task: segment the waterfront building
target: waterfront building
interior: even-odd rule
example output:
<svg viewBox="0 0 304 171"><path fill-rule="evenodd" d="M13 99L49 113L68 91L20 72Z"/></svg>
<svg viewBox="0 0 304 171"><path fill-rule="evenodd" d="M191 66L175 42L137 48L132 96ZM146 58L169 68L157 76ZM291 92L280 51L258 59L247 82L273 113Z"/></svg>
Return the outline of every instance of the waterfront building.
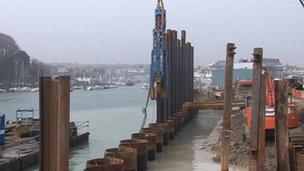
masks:
<svg viewBox="0 0 304 171"><path fill-rule="evenodd" d="M240 60L234 63L234 69L233 74L234 80L232 81L243 80L251 80L252 78L253 67L253 63L251 59L247 60L248 59L240 59ZM279 59L273 58L264 58L263 61L263 67L265 67L267 72L274 78L277 79L281 79L283 76L283 67ZM212 85L215 86L223 87L224 85L225 71L225 63L226 62L220 61L215 63L215 64L208 66L212 68Z"/></svg>

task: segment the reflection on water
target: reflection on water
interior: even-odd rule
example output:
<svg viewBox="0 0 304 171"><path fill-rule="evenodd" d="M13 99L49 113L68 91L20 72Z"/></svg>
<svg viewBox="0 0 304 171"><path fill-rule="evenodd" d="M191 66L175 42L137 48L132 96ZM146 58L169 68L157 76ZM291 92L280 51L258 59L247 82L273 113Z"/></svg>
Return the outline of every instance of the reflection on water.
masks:
<svg viewBox="0 0 304 171"><path fill-rule="evenodd" d="M217 111L207 110L203 110L189 124L176 136L174 141L170 143L169 147L166 147L164 153L159 155L156 162L149 163L149 170L156 171L162 170L165 171L183 171L202 170L203 167L206 171L210 170L208 168L213 171L216 164L212 164L212 155L201 150L202 144L203 139L206 138L221 116L221 113Z"/></svg>

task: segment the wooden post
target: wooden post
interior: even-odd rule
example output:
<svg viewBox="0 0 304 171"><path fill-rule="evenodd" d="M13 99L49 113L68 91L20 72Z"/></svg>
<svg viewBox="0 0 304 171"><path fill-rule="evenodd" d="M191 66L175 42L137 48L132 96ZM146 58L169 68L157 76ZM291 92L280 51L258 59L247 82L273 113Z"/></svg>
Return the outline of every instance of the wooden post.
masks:
<svg viewBox="0 0 304 171"><path fill-rule="evenodd" d="M276 80L275 83L275 137L276 143L277 165L277 171L288 171L290 170L289 163L289 149L288 128L288 99L287 84L286 80L281 80L283 81Z"/></svg>
<svg viewBox="0 0 304 171"><path fill-rule="evenodd" d="M40 135L40 170L45 171L65 171L69 170L69 128L70 106L70 79L67 75L54 78L48 77L40 77Z"/></svg>
<svg viewBox="0 0 304 171"><path fill-rule="evenodd" d="M250 131L249 153L249 171L257 171L258 169L258 152L259 140L258 138L260 133L259 128L261 128L260 124L259 123L259 119L261 114L261 83L262 63L263 49L261 48L254 48L254 50L253 57L254 55L253 64L253 83L252 87L253 93L252 101L253 99L252 112L252 121ZM262 93L262 94L266 94L264 93L266 92Z"/></svg>
<svg viewBox="0 0 304 171"><path fill-rule="evenodd" d="M228 171L229 169L229 149L230 145L231 119L231 111L232 107L231 103L232 99L232 94L233 74L233 70L235 50L235 45L232 43L228 43L227 45L226 58L225 77L224 108L223 122L222 139L221 160L221 170L224 171Z"/></svg>

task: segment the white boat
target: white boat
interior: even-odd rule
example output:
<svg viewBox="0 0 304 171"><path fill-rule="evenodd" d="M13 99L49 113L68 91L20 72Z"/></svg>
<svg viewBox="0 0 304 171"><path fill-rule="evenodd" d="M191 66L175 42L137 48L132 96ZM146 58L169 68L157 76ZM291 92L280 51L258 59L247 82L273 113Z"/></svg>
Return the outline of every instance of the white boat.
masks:
<svg viewBox="0 0 304 171"><path fill-rule="evenodd" d="M108 87L111 88L118 88L118 85L114 85L112 84Z"/></svg>
<svg viewBox="0 0 304 171"><path fill-rule="evenodd" d="M104 86L99 85L95 85L93 88L93 90L100 90L105 89Z"/></svg>
<svg viewBox="0 0 304 171"><path fill-rule="evenodd" d="M83 88L83 86L74 86L73 85L72 90L82 90Z"/></svg>
<svg viewBox="0 0 304 171"><path fill-rule="evenodd" d="M144 83L141 85L141 89L148 90L149 88L149 84L148 83Z"/></svg>
<svg viewBox="0 0 304 171"><path fill-rule="evenodd" d="M93 87L91 86L89 86L85 89L88 91L92 91L93 89Z"/></svg>
<svg viewBox="0 0 304 171"><path fill-rule="evenodd" d="M34 88L30 91L33 92L38 92L39 90L39 88L37 87L35 88Z"/></svg>
<svg viewBox="0 0 304 171"><path fill-rule="evenodd" d="M2 89L0 89L0 93L5 93L6 91Z"/></svg>
<svg viewBox="0 0 304 171"><path fill-rule="evenodd" d="M32 88L28 87L20 87L22 88L18 88L17 87L16 92L31 92Z"/></svg>

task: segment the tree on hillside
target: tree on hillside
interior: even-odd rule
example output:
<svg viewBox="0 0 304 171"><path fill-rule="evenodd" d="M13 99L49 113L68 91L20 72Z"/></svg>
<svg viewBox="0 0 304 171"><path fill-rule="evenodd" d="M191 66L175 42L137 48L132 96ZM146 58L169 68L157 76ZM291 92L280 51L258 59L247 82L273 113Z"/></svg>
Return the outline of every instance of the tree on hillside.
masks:
<svg viewBox="0 0 304 171"><path fill-rule="evenodd" d="M2 57L8 54L12 55L13 54L17 52L19 50L20 50L19 46L18 46L13 38L7 35L0 33L0 57Z"/></svg>
<svg viewBox="0 0 304 171"><path fill-rule="evenodd" d="M18 84L25 83L34 82L38 81L38 77L39 73L46 74L49 70L49 68L44 64L36 60L31 61L30 56L24 51L20 49L15 40L11 37L7 35L0 33L0 82L9 84L13 83Z"/></svg>

